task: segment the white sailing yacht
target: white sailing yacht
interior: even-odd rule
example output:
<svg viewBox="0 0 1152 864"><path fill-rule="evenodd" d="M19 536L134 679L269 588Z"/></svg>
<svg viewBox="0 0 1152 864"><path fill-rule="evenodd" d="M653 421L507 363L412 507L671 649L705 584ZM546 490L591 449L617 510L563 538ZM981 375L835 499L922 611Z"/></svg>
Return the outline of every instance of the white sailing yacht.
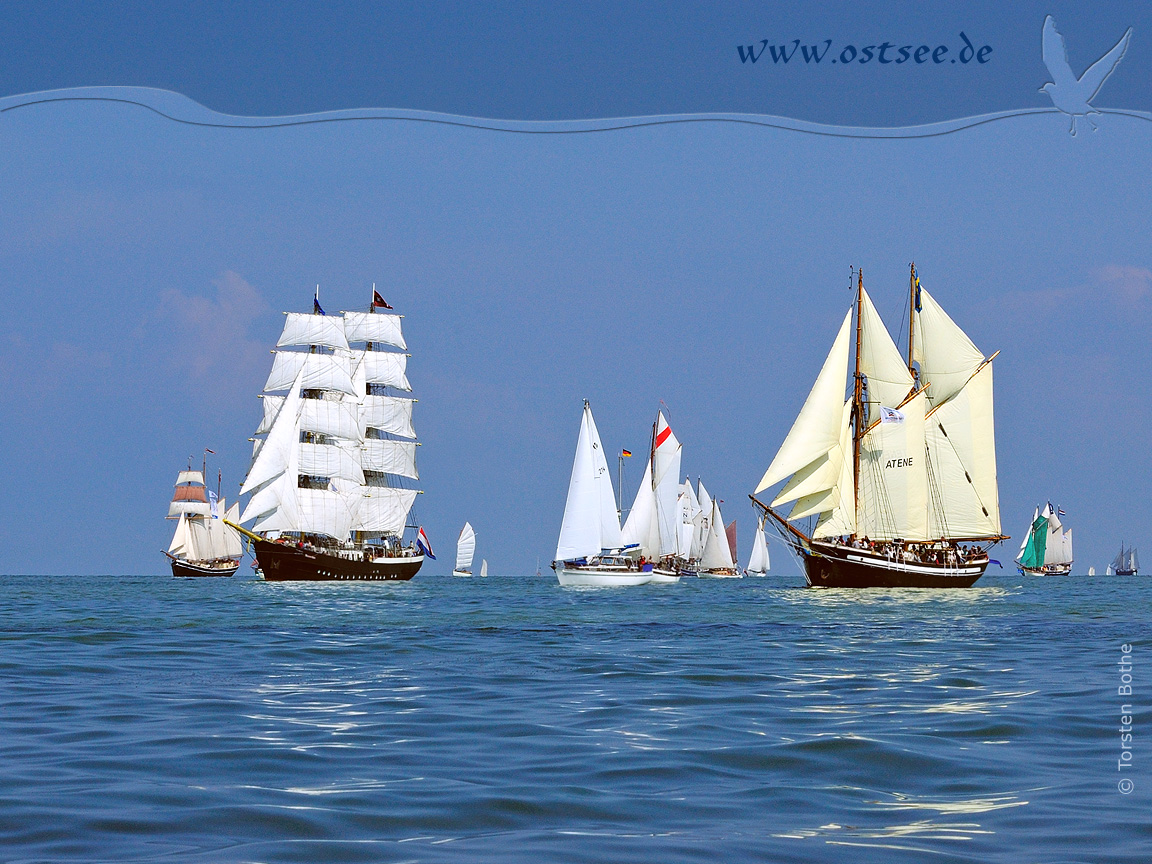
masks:
<svg viewBox="0 0 1152 864"><path fill-rule="evenodd" d="M624 550L637 551L645 560L653 563L651 582L656 583L672 583L680 581L678 561L687 557L687 552L681 548L679 485L678 478L682 457L682 446L673 433L662 412L658 412L653 428L649 458L631 510L622 530L622 542Z"/></svg>
<svg viewBox="0 0 1152 864"><path fill-rule="evenodd" d="M263 396L263 417L254 437L253 458L240 494L251 495L240 521L255 520L251 531L241 529L253 542L257 559L266 580L408 580L420 569L427 549L418 531L416 544L403 545L402 539L418 490L406 487L417 478L415 433L412 424L413 398L394 394L412 391L405 372L408 358L399 315L378 312L390 308L374 290L369 311L326 315L315 297L312 314L287 313Z"/></svg>
<svg viewBox="0 0 1152 864"><path fill-rule="evenodd" d="M1071 572L1073 561L1072 528L1065 529L1059 517L1063 512L1047 503L1042 512L1038 506L1016 559L1020 573L1030 575L1067 575Z"/></svg>
<svg viewBox="0 0 1152 864"><path fill-rule="evenodd" d="M466 522L461 531L458 539L455 569L451 572L453 576L464 577L473 576L471 571L476 545L475 532L470 523Z"/></svg>
<svg viewBox="0 0 1152 864"><path fill-rule="evenodd" d="M764 576L770 568L770 561L765 532L765 518L762 514L759 519L755 534L753 547L745 573L750 576Z"/></svg>
<svg viewBox="0 0 1152 864"><path fill-rule="evenodd" d="M561 585L606 587L627 586L646 584L652 577L652 565L643 565L623 552L621 529L607 461L589 404L585 399L581 424L558 543L552 566Z"/></svg>
<svg viewBox="0 0 1152 864"><path fill-rule="evenodd" d="M169 547L165 554L169 559L174 576L231 576L237 571L243 552L243 545L239 534L224 523L224 519L236 520L240 508L235 502L229 511L227 502L216 493L207 490L204 481L204 470L194 470L190 467L186 470L180 471L167 518L179 520Z"/></svg>
<svg viewBox="0 0 1152 864"><path fill-rule="evenodd" d="M768 505L751 498L777 525L786 542L802 558L808 585L832 587L970 587L988 567L988 548L1005 538L1000 527L993 420L992 357L985 357L920 284L913 265L910 274L909 356L903 359L858 277L854 308L846 313L832 348L800 413L757 487L756 495L788 478ZM855 372L848 375L853 311L855 315ZM813 517L805 531L793 523ZM776 508L795 501L786 515Z"/></svg>

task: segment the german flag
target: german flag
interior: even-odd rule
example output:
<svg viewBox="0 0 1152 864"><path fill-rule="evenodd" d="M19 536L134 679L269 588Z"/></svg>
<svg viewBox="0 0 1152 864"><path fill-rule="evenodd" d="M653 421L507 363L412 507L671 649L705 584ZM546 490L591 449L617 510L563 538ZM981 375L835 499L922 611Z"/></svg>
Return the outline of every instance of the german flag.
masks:
<svg viewBox="0 0 1152 864"><path fill-rule="evenodd" d="M624 457L630 457L633 455L631 451L626 449L622 449L621 454Z"/></svg>

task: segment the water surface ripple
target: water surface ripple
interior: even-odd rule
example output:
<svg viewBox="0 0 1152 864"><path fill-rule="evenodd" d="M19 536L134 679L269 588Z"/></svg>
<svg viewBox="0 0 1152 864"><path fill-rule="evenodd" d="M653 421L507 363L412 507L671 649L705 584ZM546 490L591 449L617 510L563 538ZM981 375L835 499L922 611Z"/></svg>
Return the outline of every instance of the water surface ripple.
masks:
<svg viewBox="0 0 1152 864"><path fill-rule="evenodd" d="M429 572L404 585L284 585L251 580L175 580L169 577L5 577L0 606L0 837L6 861L357 862L363 861L638 862L756 861L1145 862L1152 859L1152 721L1146 711L1147 591L1141 579L1076 578L1032 580L1001 572L964 591L820 591L797 588L795 576L589 592L560 589L548 575L462 580ZM1117 791L1121 702L1137 703L1133 793ZM1117 661L1122 643L1135 643L1136 696L1119 699Z"/></svg>

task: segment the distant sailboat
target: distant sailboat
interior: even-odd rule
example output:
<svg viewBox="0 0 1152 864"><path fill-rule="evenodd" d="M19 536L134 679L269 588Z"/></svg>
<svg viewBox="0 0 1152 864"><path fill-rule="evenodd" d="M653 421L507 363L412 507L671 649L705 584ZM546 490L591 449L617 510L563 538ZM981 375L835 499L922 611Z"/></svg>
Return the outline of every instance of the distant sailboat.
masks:
<svg viewBox="0 0 1152 864"><path fill-rule="evenodd" d="M1042 512L1037 508L1017 559L1021 574L1036 575L1067 575L1071 572L1073 560L1072 529L1065 530L1059 517L1063 513L1048 503Z"/></svg>
<svg viewBox="0 0 1152 864"><path fill-rule="evenodd" d="M1138 575L1139 571L1139 565L1136 547L1131 547L1126 550L1122 542L1120 551L1114 560L1111 566L1116 575L1128 576L1131 575Z"/></svg>
<svg viewBox="0 0 1152 864"><path fill-rule="evenodd" d="M742 578L742 574L736 567L728 534L724 527L718 499L713 499L711 503L712 508L709 520L709 529L697 573L698 577L715 578Z"/></svg>
<svg viewBox="0 0 1152 864"><path fill-rule="evenodd" d="M552 566L562 586L628 586L645 584L652 579L651 564L644 569L622 551L622 536L610 473L589 403L585 400L577 445L557 548Z"/></svg>
<svg viewBox="0 0 1152 864"><path fill-rule="evenodd" d="M482 559L480 574L481 578L486 578L488 575L488 567L486 559Z"/></svg>
<svg viewBox="0 0 1152 864"><path fill-rule="evenodd" d="M197 471L190 468L179 472L167 518L179 520L169 547L165 553L170 561L173 575L182 577L201 576L231 577L236 571L243 553L243 545L238 533L224 524L222 517L235 521L239 514L238 504L234 503L231 510L227 510L227 503L216 494L206 490L203 470Z"/></svg>
<svg viewBox="0 0 1152 864"><path fill-rule="evenodd" d="M460 533L458 541L456 564L452 576L467 577L472 575L471 569L475 550L475 532L470 523L466 522Z"/></svg>
<svg viewBox="0 0 1152 864"><path fill-rule="evenodd" d="M1096 576L1096 572L1094 567L1089 567L1088 574L1091 577Z"/></svg>
<svg viewBox="0 0 1152 864"><path fill-rule="evenodd" d="M764 576L770 568L770 561L764 529L765 517L761 516L755 533L753 547L746 573L751 576Z"/></svg>

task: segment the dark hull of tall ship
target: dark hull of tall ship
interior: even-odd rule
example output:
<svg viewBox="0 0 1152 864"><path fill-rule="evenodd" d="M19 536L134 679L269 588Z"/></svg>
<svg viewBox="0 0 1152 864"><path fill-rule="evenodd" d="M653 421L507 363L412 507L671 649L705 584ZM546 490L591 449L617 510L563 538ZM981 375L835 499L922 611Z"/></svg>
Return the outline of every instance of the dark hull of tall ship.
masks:
<svg viewBox="0 0 1152 864"><path fill-rule="evenodd" d="M847 588L896 587L925 588L962 588L972 586L984 573L988 565L987 557L979 557L961 564L943 564L915 561L894 560L874 551L814 542L810 548L801 550L808 584L813 587Z"/></svg>
<svg viewBox="0 0 1152 864"><path fill-rule="evenodd" d="M377 558L370 560L354 560L288 544L259 539L253 541L255 554L265 581L404 581L412 579L423 564L424 556Z"/></svg>
<svg viewBox="0 0 1152 864"><path fill-rule="evenodd" d="M173 577L231 577L237 572L239 565L238 560L227 566L201 566L194 563L178 559L170 559Z"/></svg>
<svg viewBox="0 0 1152 864"><path fill-rule="evenodd" d="M1116 575L1121 576L1129 576L1138 575L1138 570L1118 569L1115 572Z"/></svg>

